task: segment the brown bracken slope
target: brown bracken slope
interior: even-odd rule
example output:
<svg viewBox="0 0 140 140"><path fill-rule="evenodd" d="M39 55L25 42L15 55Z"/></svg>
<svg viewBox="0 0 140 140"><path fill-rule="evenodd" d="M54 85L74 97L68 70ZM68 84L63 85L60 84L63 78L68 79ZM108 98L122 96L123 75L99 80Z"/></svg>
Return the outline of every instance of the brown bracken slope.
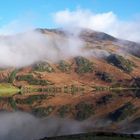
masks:
<svg viewBox="0 0 140 140"><path fill-rule="evenodd" d="M71 118L76 120L81 121L88 119L93 121L103 119L107 120L111 120L110 124L101 127L96 129L114 131L123 129L122 125L126 119L131 123L136 119L140 117L140 111L139 92L137 91L134 92L129 90L121 91L120 88L140 88L140 58L139 54L140 50L140 44L128 41L120 40L113 37L104 33L94 31L87 29L83 29L79 36L79 37L85 44L83 51L88 51L93 52L93 55L87 56L77 56L68 59L62 60L54 64L46 61L35 64L31 66L19 69L10 68L8 69L2 69L0 72L0 79L1 83L10 83L16 87L20 88L21 92L9 97L1 97L0 104L0 109L9 111L18 110L29 112L33 114L38 117L55 116L66 118ZM46 36L48 35L55 39L57 36L61 41L68 38L65 32L58 29L38 29L36 30ZM107 88L106 90L100 87L113 87L117 89L112 91ZM133 48L137 47L136 53Z"/></svg>

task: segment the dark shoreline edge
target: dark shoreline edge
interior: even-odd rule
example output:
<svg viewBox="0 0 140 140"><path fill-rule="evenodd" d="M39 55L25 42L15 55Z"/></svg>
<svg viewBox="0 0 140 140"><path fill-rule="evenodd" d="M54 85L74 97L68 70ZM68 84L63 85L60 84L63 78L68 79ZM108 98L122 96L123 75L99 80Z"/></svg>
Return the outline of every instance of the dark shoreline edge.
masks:
<svg viewBox="0 0 140 140"><path fill-rule="evenodd" d="M123 138L127 140L128 139L133 139L131 140L140 139L140 134L124 134L120 133L108 132L95 132L91 133L85 133L70 135L59 136L51 137L46 137L38 140L74 140L72 139L76 140L80 139L78 140L91 140L93 137L93 139L99 137L97 138L101 138L103 140L103 137L112 138Z"/></svg>

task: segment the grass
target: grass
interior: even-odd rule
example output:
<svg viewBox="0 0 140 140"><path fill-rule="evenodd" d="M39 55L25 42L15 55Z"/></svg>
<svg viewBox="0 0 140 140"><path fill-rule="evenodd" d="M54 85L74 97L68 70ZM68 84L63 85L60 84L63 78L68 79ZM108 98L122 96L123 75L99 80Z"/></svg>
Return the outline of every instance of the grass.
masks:
<svg viewBox="0 0 140 140"><path fill-rule="evenodd" d="M110 83L114 81L113 78L113 76L108 73L104 72L102 72L98 71L96 74L99 78L100 79L106 82L109 82Z"/></svg>
<svg viewBox="0 0 140 140"><path fill-rule="evenodd" d="M42 85L43 86L52 84L50 81L46 80L39 79L33 78L35 77L31 74L26 74L28 75L20 75L16 77L16 80L21 81L26 81L31 85Z"/></svg>
<svg viewBox="0 0 140 140"><path fill-rule="evenodd" d="M16 75L19 70L17 69L13 70L9 75L8 79L8 83L13 83L16 77Z"/></svg>
<svg viewBox="0 0 140 140"><path fill-rule="evenodd" d="M16 110L17 108L17 106L15 100L11 97L9 97L8 100L8 102L13 109Z"/></svg>
<svg viewBox="0 0 140 140"><path fill-rule="evenodd" d="M137 110L138 109L134 107L134 105L130 102L127 103L123 106L119 108L113 112L112 111L109 115L109 118L113 121L117 121L118 122L124 120L128 117L134 114Z"/></svg>
<svg viewBox="0 0 140 140"><path fill-rule="evenodd" d="M81 121L88 119L90 116L94 114L94 108L92 104L84 102L82 102L78 103L75 107L75 108L77 112L75 115L75 119Z"/></svg>
<svg viewBox="0 0 140 140"><path fill-rule="evenodd" d="M18 87L13 86L10 84L5 83L1 83L0 86L0 96L11 96L21 91L19 90L21 89L16 88Z"/></svg>
<svg viewBox="0 0 140 140"><path fill-rule="evenodd" d="M93 63L91 62L87 59L81 56L77 57L75 57L76 64L77 66L75 71L79 74L90 73L94 72L93 71Z"/></svg>
<svg viewBox="0 0 140 140"><path fill-rule="evenodd" d="M124 58L125 57L115 54L110 54L112 55L108 56L107 61L120 69L126 72L130 73L133 69L134 66L135 68L135 64L129 60Z"/></svg>
<svg viewBox="0 0 140 140"><path fill-rule="evenodd" d="M59 69L63 72L70 72L71 66L70 64L63 60L62 59L59 63L58 69Z"/></svg>
<svg viewBox="0 0 140 140"><path fill-rule="evenodd" d="M118 86L114 87L115 86L111 87L113 86L109 87L111 86L93 86L92 88L96 91L123 91L136 90L140 90L140 88L138 87L122 87Z"/></svg>
<svg viewBox="0 0 140 140"><path fill-rule="evenodd" d="M72 107L68 104L66 105L64 105L59 108L58 111L59 116L63 118L67 116L66 115L70 112L71 108Z"/></svg>
<svg viewBox="0 0 140 140"><path fill-rule="evenodd" d="M32 113L34 115L38 117L45 117L49 115L54 111L55 107L56 106L47 106L49 107L44 108L46 107L33 108Z"/></svg>
<svg viewBox="0 0 140 140"><path fill-rule="evenodd" d="M98 105L104 105L108 103L112 100L113 96L114 95L108 94L110 95L106 95L100 98L96 103Z"/></svg>
<svg viewBox="0 0 140 140"><path fill-rule="evenodd" d="M44 99L47 99L48 97L48 95L46 94L42 94L38 95L31 95L24 99L16 99L16 103L19 104L29 104L30 105L34 103L34 102L41 101Z"/></svg>
<svg viewBox="0 0 140 140"><path fill-rule="evenodd" d="M49 63L45 62L41 62L39 63L35 65L34 64L33 70L41 72L45 72L46 71L50 73L55 71L54 70Z"/></svg>

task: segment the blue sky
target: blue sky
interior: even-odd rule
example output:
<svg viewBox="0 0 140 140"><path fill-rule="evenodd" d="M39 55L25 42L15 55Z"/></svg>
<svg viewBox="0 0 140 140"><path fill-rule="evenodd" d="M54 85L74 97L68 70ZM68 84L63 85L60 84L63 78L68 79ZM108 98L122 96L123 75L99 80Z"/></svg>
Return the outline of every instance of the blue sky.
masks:
<svg viewBox="0 0 140 140"><path fill-rule="evenodd" d="M73 26L77 27L88 28L99 31L104 32L119 38L140 42L140 0L0 0L0 34L6 35L9 34L14 34L19 32L23 32L35 28L55 28L60 27Z"/></svg>
<svg viewBox="0 0 140 140"><path fill-rule="evenodd" d="M35 26L42 27L53 27L54 25L52 18L52 13L54 13L58 11L65 10L65 9L74 10L78 7L82 8L83 9L88 9L93 12L99 13L113 11L120 19L125 20L131 20L136 17L140 17L140 0L0 0L0 27L14 20L25 18L33 20Z"/></svg>

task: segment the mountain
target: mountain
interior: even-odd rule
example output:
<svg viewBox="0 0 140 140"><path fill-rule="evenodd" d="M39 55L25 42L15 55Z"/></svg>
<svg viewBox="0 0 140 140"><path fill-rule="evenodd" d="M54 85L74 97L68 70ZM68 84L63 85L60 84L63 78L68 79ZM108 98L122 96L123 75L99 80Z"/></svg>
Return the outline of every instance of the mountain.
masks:
<svg viewBox="0 0 140 140"><path fill-rule="evenodd" d="M48 116L56 116L64 118L68 118L82 121L87 119L94 122L94 124L96 119L98 126L93 130L119 131L124 130L123 125L126 120L131 123L140 117L140 110L139 93L138 89L140 88L140 44L135 42L118 39L105 33L95 31L88 29L83 29L78 32L78 37L74 32L70 32L60 29L36 29L36 31L42 34L47 38L49 35L54 41L57 37L61 43L71 37L77 39L85 43L82 49L82 52L88 52L89 55L85 55L71 56L54 63L45 60L28 66L17 69L18 68L2 68L0 72L1 89L7 88L6 94L2 91L0 99L0 109L8 111L19 110L32 113L34 115L40 118ZM98 124L102 121L102 125ZM12 91L17 91L18 93L16 93Z"/></svg>

